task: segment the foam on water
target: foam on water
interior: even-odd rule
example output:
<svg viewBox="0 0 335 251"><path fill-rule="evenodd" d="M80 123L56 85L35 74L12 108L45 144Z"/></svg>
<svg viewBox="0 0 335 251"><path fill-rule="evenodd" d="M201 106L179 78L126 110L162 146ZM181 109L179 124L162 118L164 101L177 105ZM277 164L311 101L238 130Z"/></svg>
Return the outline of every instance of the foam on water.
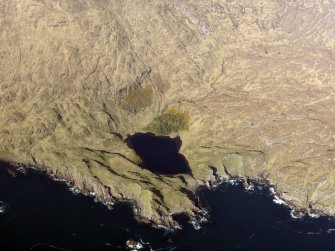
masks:
<svg viewBox="0 0 335 251"><path fill-rule="evenodd" d="M327 230L327 233L330 234L334 232L335 232L335 228L331 228Z"/></svg>
<svg viewBox="0 0 335 251"><path fill-rule="evenodd" d="M232 185L237 185L242 181L239 179L230 179L228 182Z"/></svg>
<svg viewBox="0 0 335 251"><path fill-rule="evenodd" d="M59 244L75 250L89 250L113 248L120 250L127 248L126 241L131 239L137 241L127 250L179 250L233 250L238 244L241 250L272 250L276 251L293 250L291 240L294 239L297 244L303 248L293 249L297 251L314 250L333 250L333 235L335 238L335 221L313 212L307 217L307 213L294 207L282 199L280 194L266 182L262 183L252 180L237 179L231 180L218 178L214 185L223 181L222 186L218 189L204 189L201 198L205 201L200 204L206 206L207 210L203 209L190 226L182 225L183 229L161 227L155 230L143 224L138 225L132 217L138 213L138 209L134 205L126 207L115 205L113 212L107 211L89 197L97 197L92 193L75 190L70 183L63 180L58 180L67 185L67 187L57 182L47 182L44 176L33 172L31 180L29 175L19 175L15 178L5 174L0 183L2 193L0 198L4 201L10 201L10 205L0 201L0 219L5 223L0 225L3 230L3 234L9 233L8 229L12 228L16 231L26 231L13 236L20 236L21 240L12 244L20 246L24 241L33 242L28 248L38 242L33 239L37 234L40 241L48 241L55 235L54 243L59 246L58 239L65 239L75 233L74 237L66 243ZM40 231L45 226L43 221L51 215L51 220L45 234ZM42 212L33 209L37 204L37 210L40 204L45 206L52 205ZM66 205L60 215L58 208L54 206L53 202L57 205ZM115 204L112 202L98 201L111 208ZM69 189L85 195L71 196ZM290 220L289 210L293 218L299 218L302 214L303 220ZM15 197L21 191L27 192L27 196ZM12 207L18 217L12 222ZM25 189L29 180L32 190ZM73 222L70 229L66 226L66 222ZM12 192L14 197L6 197L8 192ZM97 231L99 231L99 238L94 238ZM48 203L43 204L42 195ZM318 245L319 249L313 249L313 245ZM26 213L29 205L31 214ZM37 183L36 176L42 181ZM28 250L24 248L14 250Z"/></svg>
<svg viewBox="0 0 335 251"><path fill-rule="evenodd" d="M277 204L282 205L289 206L289 204L276 195L274 195L274 197L273 202Z"/></svg>
<svg viewBox="0 0 335 251"><path fill-rule="evenodd" d="M80 192L77 188L73 187L70 187L69 190L74 194L80 194Z"/></svg>
<svg viewBox="0 0 335 251"><path fill-rule="evenodd" d="M291 210L290 213L291 218L295 219L299 219L300 218L297 214L296 215L294 210Z"/></svg>
<svg viewBox="0 0 335 251"><path fill-rule="evenodd" d="M276 204L284 206L290 209L290 215L293 219L297 219L301 218L306 215L306 214L300 211L296 210L296 208L292 205L285 201L286 200L281 199L278 193L275 189L275 188L270 186L269 189L270 194L273 196L273 202ZM244 187L246 191L252 192L255 191L256 186L259 191L261 191L262 190L264 186L269 187L261 183L260 184L256 182L256 184L253 183L249 181L244 183ZM235 179L230 179L227 181L229 184L234 186L239 184L244 181L238 178L233 178ZM315 213L308 213L307 215L312 218L316 218L320 217L320 215Z"/></svg>
<svg viewBox="0 0 335 251"><path fill-rule="evenodd" d="M249 182L245 185L245 189L248 191L254 191L255 189L255 185L253 183Z"/></svg>
<svg viewBox="0 0 335 251"><path fill-rule="evenodd" d="M0 201L0 214L3 214L7 212L8 208L8 204L2 201Z"/></svg>
<svg viewBox="0 0 335 251"><path fill-rule="evenodd" d="M269 190L273 197L273 202L276 204L285 206L289 208L290 210L290 214L291 218L296 219L302 218L302 217L306 214L302 212L297 210L296 209L294 206L288 203L279 197L278 193L277 193L273 187L270 187Z"/></svg>
<svg viewBox="0 0 335 251"><path fill-rule="evenodd" d="M273 196L274 197L273 202L277 204L286 206L286 207L290 208L290 214L293 219L298 219L303 217L306 215L307 215L311 218L318 218L322 215L316 213L310 212L306 213L298 210L293 206L280 198L278 194L272 186L269 190L270 190L270 192Z"/></svg>
<svg viewBox="0 0 335 251"><path fill-rule="evenodd" d="M322 215L315 213L308 213L308 216L312 218L318 218Z"/></svg>

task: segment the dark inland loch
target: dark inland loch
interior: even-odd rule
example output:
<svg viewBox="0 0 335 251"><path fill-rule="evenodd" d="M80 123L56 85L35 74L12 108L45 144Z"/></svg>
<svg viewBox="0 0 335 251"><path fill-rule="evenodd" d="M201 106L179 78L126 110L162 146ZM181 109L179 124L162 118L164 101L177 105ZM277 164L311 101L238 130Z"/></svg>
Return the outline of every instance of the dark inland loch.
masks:
<svg viewBox="0 0 335 251"><path fill-rule="evenodd" d="M182 144L180 137L172 138L165 136L157 136L152 133L137 133L127 138L126 141L129 147L133 149L138 154L142 161L141 166L144 168L149 170L154 173L158 174L167 175L188 174L192 173L187 160L183 155L179 153L180 148Z"/></svg>
<svg viewBox="0 0 335 251"><path fill-rule="evenodd" d="M141 244L142 250L228 250L259 251L266 250L319 251L334 250L335 236L335 222L333 218L325 217L311 218L307 216L299 219L292 218L288 207L273 203L273 197L267 187L256 184L254 191L246 191L242 183L231 184L227 182L219 186L213 191L201 188L201 197L206 198L211 219L208 223L203 224L201 230L196 230L183 219L183 230L172 231L156 228L136 222L131 205L123 203L115 204L113 210L109 210L106 206L96 201L91 197L71 192L65 183L53 180L44 173L31 170L23 172L8 172L7 164L1 163L0 168L0 251L15 250L72 250L76 251L91 250L130 250L125 243L130 240L134 240Z"/></svg>

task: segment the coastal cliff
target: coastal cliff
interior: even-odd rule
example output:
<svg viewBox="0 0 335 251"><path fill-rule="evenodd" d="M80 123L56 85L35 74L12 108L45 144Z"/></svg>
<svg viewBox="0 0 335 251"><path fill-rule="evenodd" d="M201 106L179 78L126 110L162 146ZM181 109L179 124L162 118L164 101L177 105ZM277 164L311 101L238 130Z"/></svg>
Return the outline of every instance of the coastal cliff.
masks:
<svg viewBox="0 0 335 251"><path fill-rule="evenodd" d="M207 186L221 178L238 177L268 182L276 188L282 199L301 209L335 215L335 118L332 113L335 108L335 5L333 1L310 0L303 1L279 0L217 0L213 1L159 0L0 0L0 155L2 160L27 165L32 165L57 177L66 179L79 190L91 192L104 201L124 200L133 202L137 207L139 220L170 227L176 225L172 215L186 213L194 220L201 211L193 197L199 187ZM172 136L179 136L182 142L180 152L188 161L193 175L183 174L171 176L154 174L140 165L141 160L124 140L131 134L147 131Z"/></svg>

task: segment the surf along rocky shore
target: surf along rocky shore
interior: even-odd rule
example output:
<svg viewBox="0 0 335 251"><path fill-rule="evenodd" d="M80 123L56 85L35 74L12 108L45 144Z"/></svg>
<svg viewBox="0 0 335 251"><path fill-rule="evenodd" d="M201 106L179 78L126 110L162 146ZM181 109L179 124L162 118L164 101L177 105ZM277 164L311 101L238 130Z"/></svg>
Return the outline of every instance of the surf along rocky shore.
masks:
<svg viewBox="0 0 335 251"><path fill-rule="evenodd" d="M334 129L335 119L331 110L335 103L334 78L333 14L335 6L333 1L248 1L197 1L193 0L165 1L125 1L71 0L53 1L13 0L2 2L5 15L0 24L0 100L1 104L0 135L0 158L34 166L67 181L78 190L94 194L103 201L129 200L136 204L139 220L172 228L178 225L173 219L173 215L185 213L193 220L197 220L203 209L196 206L194 199L197 189L216 179L215 175L227 178L238 176L269 181L285 201L309 211L335 215L334 172L335 146ZM129 148L123 140L139 131L180 138L183 143L179 152L187 159L192 175L186 167L184 173L173 177L157 175L142 167L134 150Z"/></svg>
<svg viewBox="0 0 335 251"><path fill-rule="evenodd" d="M229 177L229 178L217 176L215 180L209 182L205 185L199 187L193 199L197 206L201 209L195 218L184 213L179 215L175 215L177 219L181 216L184 224L187 223L192 225L195 230L201 229L211 218L210 213L211 209L207 202L206 197L203 196L205 190L214 190L225 184L234 186L243 184L244 189L252 193L255 189L262 190L268 190L273 198L273 202L277 204L286 206L290 213L292 218L297 219L307 216L314 218L326 215L319 212L303 209L305 208L296 207L282 199L280 194L276 190L267 180L252 180L239 177ZM80 194L94 198L95 202L104 204L109 210L113 210L114 203L126 203L131 205L136 220L143 223L143 219L139 215L139 209L133 200L118 198L112 196L109 198L102 197L85 187L77 188L72 181L66 179L66 177L56 175L40 169L32 165L24 165L16 163L1 163L6 166L7 170L12 176L21 175L28 175L31 173L36 173L48 176L51 179L57 182L65 183L70 191L75 194ZM167 231L178 231L183 229L183 225L177 220L175 226L169 226L153 223L155 222L145 222L155 228L165 229ZM6 211L6 205L4 204L0 208Z"/></svg>

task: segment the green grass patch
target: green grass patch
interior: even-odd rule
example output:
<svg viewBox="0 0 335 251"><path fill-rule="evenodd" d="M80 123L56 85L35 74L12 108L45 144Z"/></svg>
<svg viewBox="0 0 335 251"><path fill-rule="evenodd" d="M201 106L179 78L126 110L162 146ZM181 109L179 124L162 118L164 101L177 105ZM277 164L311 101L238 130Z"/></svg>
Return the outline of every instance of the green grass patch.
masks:
<svg viewBox="0 0 335 251"><path fill-rule="evenodd" d="M163 114L155 118L154 119L146 128L146 130L162 135L167 135L173 132L178 132L181 130L187 130L189 127L189 114L186 112L182 112L177 110L173 108L166 110Z"/></svg>

